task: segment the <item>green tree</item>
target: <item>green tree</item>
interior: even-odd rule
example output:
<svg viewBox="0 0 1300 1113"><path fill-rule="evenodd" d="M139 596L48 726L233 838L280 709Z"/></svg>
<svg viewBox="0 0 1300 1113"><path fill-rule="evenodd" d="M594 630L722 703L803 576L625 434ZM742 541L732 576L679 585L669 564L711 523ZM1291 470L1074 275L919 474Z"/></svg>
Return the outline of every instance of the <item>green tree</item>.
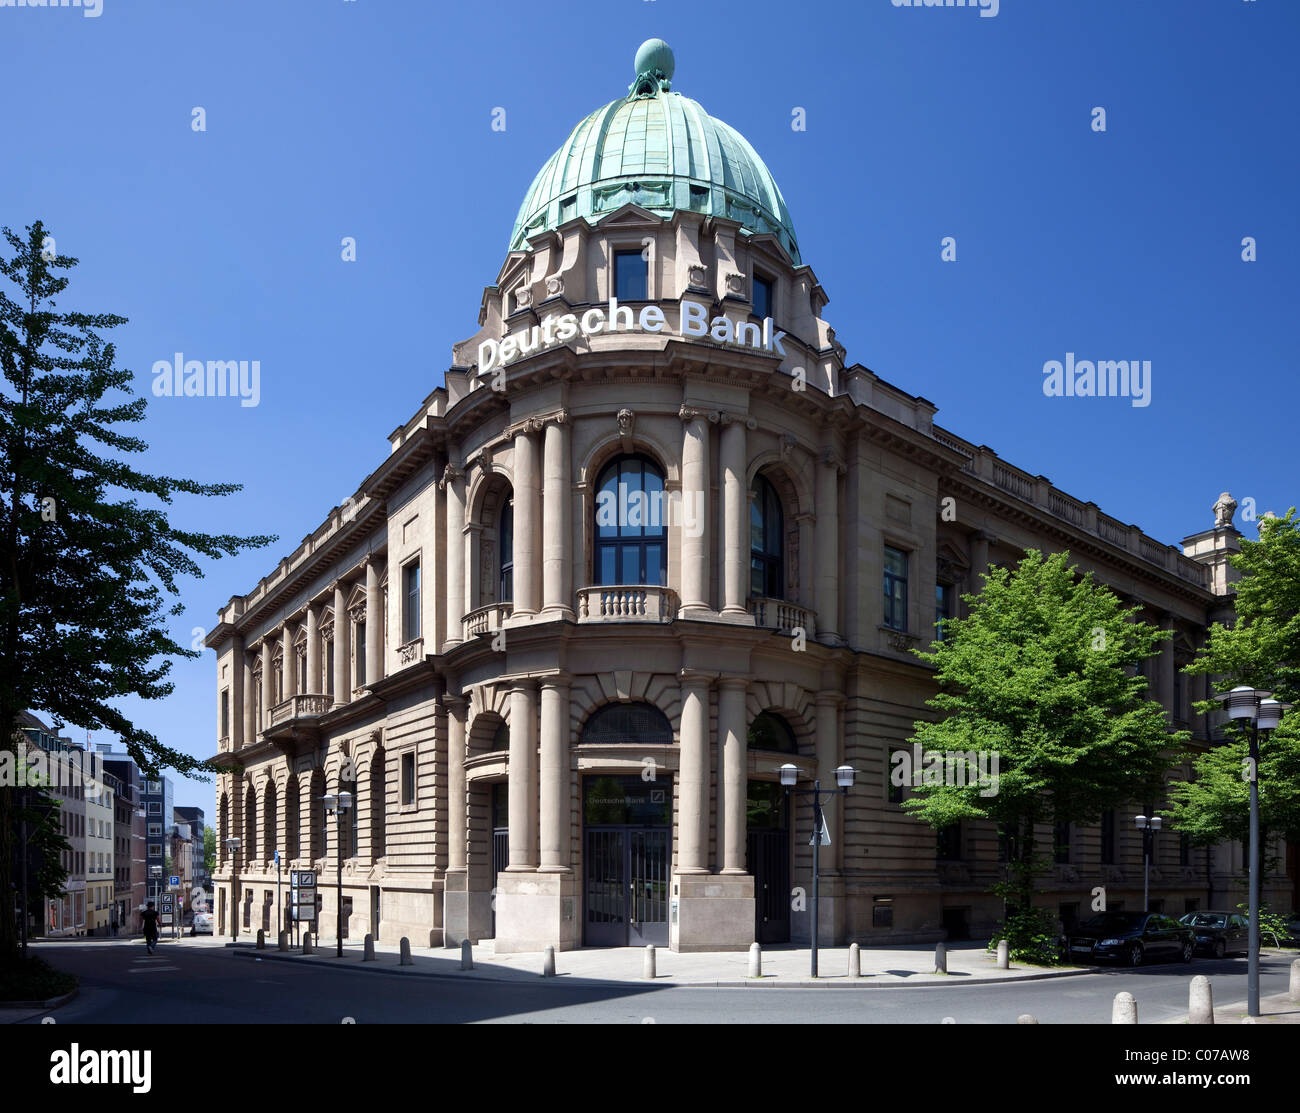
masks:
<svg viewBox="0 0 1300 1113"><path fill-rule="evenodd" d="M124 696L155 700L171 694L171 657L197 657L199 653L174 641L165 620L183 611L176 599L179 577L203 575L197 557L217 558L269 543L275 538L212 534L175 528L166 513L176 495L218 496L237 491L239 486L152 475L130 466L130 456L146 451L147 443L123 428L144 419L146 399L134 396L131 370L116 367L115 347L104 335L126 321L121 316L70 311L60 305L75 258L55 254L44 226L37 221L21 235L3 228L11 256L0 243L0 741L13 751L16 716L23 707L47 711L57 722L116 733L149 776L168 765L184 775L210 766L169 747L131 721L117 706ZM11 868L13 799L0 792L0 960L16 949Z"/></svg>
<svg viewBox="0 0 1300 1113"><path fill-rule="evenodd" d="M204 869L207 875L211 876L215 870L217 857L216 844L216 835L214 830L210 825L205 825L204 832Z"/></svg>
<svg viewBox="0 0 1300 1113"><path fill-rule="evenodd" d="M935 668L940 692L927 702L942 718L916 723L912 740L928 752L961 754L984 750L998 754L998 776L995 785L977 783L975 764L958 758L953 764L965 784L945 784L929 769L902 806L938 830L960 820L992 819L1006 835L1010 878L998 891L1014 904L1026 936L1044 934L1031 915L1035 878L1051 860L1035 843L1036 823L1097 823L1102 811L1132 799L1155 798L1175 750L1185 744L1188 732L1170 733L1163 707L1149 698L1146 679L1133 673L1138 662L1155 654L1171 633L1137 620L1138 607L1125 609L1112 591L1068 565L1066 552L1047 556L1030 549L1016 569L989 568L981 594L962 596L970 605L969 618L945 620L943 640L915 654ZM899 784L901 764L891 774Z"/></svg>
<svg viewBox="0 0 1300 1113"><path fill-rule="evenodd" d="M1183 671L1191 675L1212 675L1220 692L1241 684L1268 690L1283 702L1300 704L1300 522L1294 507L1283 518L1260 519L1258 541L1242 540L1241 551L1228 559L1243 574L1236 591L1236 620L1232 626L1214 623L1196 660ZM1196 756L1194 780L1171 786L1171 808L1166 812L1173 826L1198 846L1248 839L1249 783L1245 775L1249 748L1245 729L1229 721L1222 727L1226 742ZM1257 773L1262 846L1272 834L1300 840L1300 712L1284 712L1280 727L1261 740ZM1202 701L1196 708L1204 713L1219 708L1218 701Z"/></svg>

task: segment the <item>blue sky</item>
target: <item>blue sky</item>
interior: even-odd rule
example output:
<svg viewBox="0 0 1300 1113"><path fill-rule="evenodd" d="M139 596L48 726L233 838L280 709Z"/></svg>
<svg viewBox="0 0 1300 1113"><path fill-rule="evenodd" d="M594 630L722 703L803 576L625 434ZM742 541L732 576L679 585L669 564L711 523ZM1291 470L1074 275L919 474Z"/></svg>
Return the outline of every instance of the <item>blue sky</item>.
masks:
<svg viewBox="0 0 1300 1113"><path fill-rule="evenodd" d="M1211 506L1221 489L1280 512L1295 502L1295 353L1284 321L1296 319L1300 249L1296 216L1299 5L1292 0L1001 0L996 18L959 8L895 8L890 0L818 3L604 0L460 4L391 0L102 0L103 10L0 8L0 66L9 95L1 126L0 222L16 228L44 219L62 252L82 259L63 304L131 318L115 335L121 361L149 396L154 361L173 357L260 360L261 404L242 408L235 399L150 399L145 465L154 471L246 485L236 497L178 503L173 520L218 532L279 533L275 548L213 565L186 589L174 632L185 643L233 593L248 590L386 456L386 437L442 379L453 343L474 333L482 288L496 277L519 204L536 171L586 112L626 92L638 43L659 35L676 50L676 88L743 132L766 161L786 196L803 253L832 299L825 313L853 360L939 406L938 422L1169 543L1212 524ZM128 710L169 744L204 757L215 750L213 656L177 664L173 698ZM1079 358L1151 360L1152 401L1044 397L1042 364L1070 351ZM175 803L212 807L211 785L179 782ZM940 260L942 237L956 238L957 262ZM356 237L357 261L340 260L342 237ZM1244 236L1256 237L1258 261L1241 261ZM1091 129L1094 107L1106 108L1106 132ZM206 132L191 130L194 107L206 110ZM794 108L806 109L806 131L791 129ZM491 129L494 108L506 109L505 131Z"/></svg>

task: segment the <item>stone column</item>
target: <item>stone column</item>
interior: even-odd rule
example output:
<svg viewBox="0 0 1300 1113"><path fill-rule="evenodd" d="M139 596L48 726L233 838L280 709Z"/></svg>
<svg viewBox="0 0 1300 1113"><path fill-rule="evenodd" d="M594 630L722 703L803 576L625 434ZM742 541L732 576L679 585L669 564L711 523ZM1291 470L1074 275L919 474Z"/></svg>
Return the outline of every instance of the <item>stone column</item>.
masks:
<svg viewBox="0 0 1300 1113"><path fill-rule="evenodd" d="M244 698L241 710L243 725L243 733L242 744L251 745L256 742L260 726L254 712L256 700L254 689L255 679L250 658L246 652L242 658L243 692Z"/></svg>
<svg viewBox="0 0 1300 1113"><path fill-rule="evenodd" d="M323 690L321 665L322 647L319 625L319 607L310 604L307 609L306 658L307 664L306 692L317 695Z"/></svg>
<svg viewBox="0 0 1300 1113"><path fill-rule="evenodd" d="M572 600L572 556L569 550L571 531L571 437L567 411L563 410L545 426L543 450L544 483L542 569L543 575L543 610L551 617L573 617Z"/></svg>
<svg viewBox="0 0 1300 1113"><path fill-rule="evenodd" d="M244 650L244 638L236 633L232 638L231 645L230 721L229 725L232 751L241 748L245 739L245 703L250 698L248 688L246 658Z"/></svg>
<svg viewBox="0 0 1300 1113"><path fill-rule="evenodd" d="M446 493L446 575L444 646L459 644L463 639L463 618L466 612L465 601L464 535L465 513L465 483L463 470L450 463L445 467L440 486Z"/></svg>
<svg viewBox="0 0 1300 1113"><path fill-rule="evenodd" d="M538 803L537 752L537 690L535 681L525 679L517 682L511 692L509 731L509 871L535 871L538 864L537 831Z"/></svg>
<svg viewBox="0 0 1300 1113"><path fill-rule="evenodd" d="M570 871L569 761L569 686L566 679L551 677L541 680L540 795L540 872L560 873Z"/></svg>
<svg viewBox="0 0 1300 1113"><path fill-rule="evenodd" d="M722 873L746 873L747 832L746 731L745 698L747 683L744 678L728 677L721 680L719 688L718 733L723 753L723 781L719 788L718 814L720 818Z"/></svg>
<svg viewBox="0 0 1300 1113"><path fill-rule="evenodd" d="M366 567L366 676L368 684L372 684L383 678L385 656L383 602L380 580L379 558L372 556Z"/></svg>
<svg viewBox="0 0 1300 1113"><path fill-rule="evenodd" d="M1171 720L1179 717L1178 709L1174 708L1174 679L1175 661L1174 638L1160 642L1160 653L1157 659L1156 696ZM1162 615L1160 629L1176 631L1176 623L1174 614L1166 612Z"/></svg>
<svg viewBox="0 0 1300 1113"><path fill-rule="evenodd" d="M333 700L336 707L350 702L351 682L349 674L350 652L350 623L346 600L346 588L342 581L337 581L334 587L334 614L333 633L334 651Z"/></svg>
<svg viewBox="0 0 1300 1113"><path fill-rule="evenodd" d="M734 416L723 426L720 449L723 493L724 614L746 615L749 579L749 503L746 479L747 451L747 426L750 419Z"/></svg>
<svg viewBox="0 0 1300 1113"><path fill-rule="evenodd" d="M838 477L841 465L835 454L827 449L817 463L815 496L816 514L814 567L814 587L817 616L817 634L819 639L835 644L839 642L839 578Z"/></svg>
<svg viewBox="0 0 1300 1113"><path fill-rule="evenodd" d="M513 614L517 616L536 614L539 606L538 575L538 541L541 534L539 527L538 438L535 427L531 424L517 431L514 442L514 537L513 541L514 563L514 593Z"/></svg>
<svg viewBox="0 0 1300 1113"><path fill-rule="evenodd" d="M466 753L466 704L464 700L447 698L444 702L447 708L448 747L447 766L448 801L448 870L464 872L467 868L466 789L465 763Z"/></svg>
<svg viewBox="0 0 1300 1113"><path fill-rule="evenodd" d="M838 692L823 690L816 696L815 747L817 763L817 776L823 789L834 789L837 785L835 771L840 763L840 736L838 726L838 713L841 697ZM824 812L832 844L820 849L820 865L824 874L837 872L841 863L843 797L834 798Z"/></svg>
<svg viewBox="0 0 1300 1113"><path fill-rule="evenodd" d="M288 699L297 694L297 658L294 643L296 628L287 621L282 630L282 650L284 698Z"/></svg>
<svg viewBox="0 0 1300 1113"><path fill-rule="evenodd" d="M272 635L268 632L263 638L261 648L262 682L261 715L262 721L258 725L258 730L264 730L270 722L270 712L274 702L274 683L272 649Z"/></svg>
<svg viewBox="0 0 1300 1113"><path fill-rule="evenodd" d="M708 610L709 568L709 505L708 428L706 412L683 405L678 413L684 423L681 496L683 500L681 554L681 607L683 611Z"/></svg>
<svg viewBox="0 0 1300 1113"><path fill-rule="evenodd" d="M709 678L684 670L681 678L683 697L680 755L678 837L678 874L707 873L707 855L709 812Z"/></svg>

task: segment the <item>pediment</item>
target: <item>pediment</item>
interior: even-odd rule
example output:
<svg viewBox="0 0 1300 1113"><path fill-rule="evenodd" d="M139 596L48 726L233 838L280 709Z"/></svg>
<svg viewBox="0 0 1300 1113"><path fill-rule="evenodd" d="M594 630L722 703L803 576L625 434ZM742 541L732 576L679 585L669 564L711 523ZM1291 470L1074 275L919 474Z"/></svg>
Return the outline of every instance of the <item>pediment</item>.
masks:
<svg viewBox="0 0 1300 1113"><path fill-rule="evenodd" d="M596 223L595 228L602 229L625 227L637 227L658 226L663 224L663 219L656 213L633 202L626 202L618 208L604 216Z"/></svg>

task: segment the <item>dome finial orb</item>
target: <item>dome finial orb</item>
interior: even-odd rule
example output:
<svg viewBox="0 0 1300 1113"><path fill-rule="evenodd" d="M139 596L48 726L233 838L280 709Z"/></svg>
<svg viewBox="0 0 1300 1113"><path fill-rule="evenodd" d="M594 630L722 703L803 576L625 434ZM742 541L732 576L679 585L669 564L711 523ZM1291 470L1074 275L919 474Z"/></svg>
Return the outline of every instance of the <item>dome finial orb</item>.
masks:
<svg viewBox="0 0 1300 1113"><path fill-rule="evenodd" d="M642 43L635 56L634 67L635 71L633 89L649 83L650 78L659 89L668 90L675 71L675 59L672 51L668 44L659 38L651 38Z"/></svg>

